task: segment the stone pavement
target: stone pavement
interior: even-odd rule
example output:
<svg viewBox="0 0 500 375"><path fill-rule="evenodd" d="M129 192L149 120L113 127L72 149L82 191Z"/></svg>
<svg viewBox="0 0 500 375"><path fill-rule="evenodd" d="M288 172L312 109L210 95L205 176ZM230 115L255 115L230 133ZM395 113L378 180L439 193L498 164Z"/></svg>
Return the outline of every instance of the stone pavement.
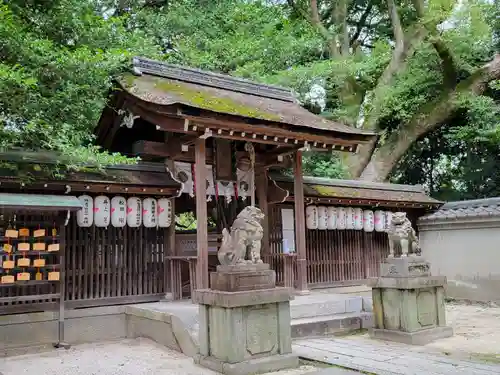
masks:
<svg viewBox="0 0 500 375"><path fill-rule="evenodd" d="M378 375L457 375L461 374L468 375L487 375L500 374L500 364L486 364L461 360L457 360L441 355L423 352L421 348L407 345L366 339L332 338L295 340L293 344L293 351L301 357ZM339 374L337 368L328 368L310 375L334 375Z"/></svg>

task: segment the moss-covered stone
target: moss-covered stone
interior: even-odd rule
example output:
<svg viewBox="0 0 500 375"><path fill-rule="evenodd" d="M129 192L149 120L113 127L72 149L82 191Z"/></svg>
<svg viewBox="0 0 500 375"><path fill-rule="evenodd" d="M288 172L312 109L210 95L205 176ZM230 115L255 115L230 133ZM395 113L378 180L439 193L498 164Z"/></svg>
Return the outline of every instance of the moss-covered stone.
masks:
<svg viewBox="0 0 500 375"><path fill-rule="evenodd" d="M154 89L173 94L183 102L194 107L220 113L226 113L251 118L257 118L270 121L279 121L282 119L278 115L264 111L254 107L242 104L230 98L217 96L205 90L196 90L189 87L181 82L160 78L152 78L153 87L150 89ZM125 74L119 80L125 88L132 91L136 85L137 81L144 78L134 76L131 74Z"/></svg>

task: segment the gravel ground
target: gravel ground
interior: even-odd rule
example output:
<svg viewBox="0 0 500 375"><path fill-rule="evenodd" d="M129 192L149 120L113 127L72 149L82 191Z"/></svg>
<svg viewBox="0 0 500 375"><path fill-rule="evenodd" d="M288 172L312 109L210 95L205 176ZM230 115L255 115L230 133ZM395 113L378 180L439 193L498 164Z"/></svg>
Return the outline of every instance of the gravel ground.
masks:
<svg viewBox="0 0 500 375"><path fill-rule="evenodd" d="M43 353L25 355L0 359L0 374L5 375L37 374L42 375L186 375L216 375L217 373L195 365L191 359L179 353L163 347L147 339L139 338L105 343L77 345L68 350L61 349ZM285 375L299 375L318 370L311 366L303 366L298 369L276 372L268 374Z"/></svg>

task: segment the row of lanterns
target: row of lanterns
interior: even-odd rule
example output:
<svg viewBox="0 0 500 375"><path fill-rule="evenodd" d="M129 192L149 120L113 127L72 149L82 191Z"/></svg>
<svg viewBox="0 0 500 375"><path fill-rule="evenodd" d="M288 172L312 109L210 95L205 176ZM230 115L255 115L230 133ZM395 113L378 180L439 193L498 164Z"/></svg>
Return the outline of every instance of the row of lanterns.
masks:
<svg viewBox="0 0 500 375"><path fill-rule="evenodd" d="M364 210L360 208L345 207L306 206L306 225L307 229L331 230L343 230L347 229L362 230L369 232L377 231L378 232L386 232L391 224L392 212L379 210L374 211L370 210Z"/></svg>
<svg viewBox="0 0 500 375"><path fill-rule="evenodd" d="M77 212L77 224L81 227L90 227L94 225L97 227L107 227L111 225L114 227L123 227L127 226L136 228L142 225L147 228L153 228L157 227L164 228L171 226L172 216L172 205L170 199L164 198L159 199L149 198L142 199L137 197L126 198L122 196L116 196L111 199L104 195L98 196L95 199L88 195L82 195L79 198L83 208Z"/></svg>

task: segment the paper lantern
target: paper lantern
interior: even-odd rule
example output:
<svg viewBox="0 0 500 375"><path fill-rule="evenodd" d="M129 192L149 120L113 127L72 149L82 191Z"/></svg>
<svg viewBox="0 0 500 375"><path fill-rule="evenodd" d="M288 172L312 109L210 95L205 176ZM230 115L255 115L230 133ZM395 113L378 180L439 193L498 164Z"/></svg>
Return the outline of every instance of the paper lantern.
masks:
<svg viewBox="0 0 500 375"><path fill-rule="evenodd" d="M161 198L157 200L158 218L158 226L162 228L170 227L172 219L172 203L170 199L165 198Z"/></svg>
<svg viewBox="0 0 500 375"><path fill-rule="evenodd" d="M369 232L373 232L374 228L374 215L373 211L369 210L365 210L363 213L363 227L364 231Z"/></svg>
<svg viewBox="0 0 500 375"><path fill-rule="evenodd" d="M111 223L113 227L124 227L126 224L126 212L127 208L126 199L121 196L116 196L111 199Z"/></svg>
<svg viewBox="0 0 500 375"><path fill-rule="evenodd" d="M346 229L346 209L343 207L339 207L337 210L337 228L338 230L342 230Z"/></svg>
<svg viewBox="0 0 500 375"><path fill-rule="evenodd" d="M391 225L392 219L392 214L394 214L390 211L386 211L385 214L385 230L386 232L390 230L389 229Z"/></svg>
<svg viewBox="0 0 500 375"><path fill-rule="evenodd" d="M108 197L102 195L95 198L94 203L94 222L96 227L107 227L110 222L110 201Z"/></svg>
<svg viewBox="0 0 500 375"><path fill-rule="evenodd" d="M374 225L375 231L380 232L386 231L385 230L385 215L384 211L378 210L374 212Z"/></svg>
<svg viewBox="0 0 500 375"><path fill-rule="evenodd" d="M346 217L345 224L346 222L345 228L350 230L354 229L354 208L352 207L347 207L346 210Z"/></svg>
<svg viewBox="0 0 500 375"><path fill-rule="evenodd" d="M307 206L306 211L306 223L307 229L318 229L318 210L316 206Z"/></svg>
<svg viewBox="0 0 500 375"><path fill-rule="evenodd" d="M318 212L318 229L323 230L329 229L328 228L328 220L327 207L323 206L320 206L317 208Z"/></svg>
<svg viewBox="0 0 500 375"><path fill-rule="evenodd" d="M354 229L357 230L363 230L363 210L360 208L354 208Z"/></svg>
<svg viewBox="0 0 500 375"><path fill-rule="evenodd" d="M142 223L142 202L140 198L132 197L127 199L127 225L130 227L135 228L139 227Z"/></svg>
<svg viewBox="0 0 500 375"><path fill-rule="evenodd" d="M328 219L328 228L329 230L333 230L337 229L337 208L335 207L328 207L327 211Z"/></svg>
<svg viewBox="0 0 500 375"><path fill-rule="evenodd" d="M143 223L144 227L149 228L153 228L157 227L158 220L157 219L157 203L156 199L152 198L144 198L142 205L142 211Z"/></svg>
<svg viewBox="0 0 500 375"><path fill-rule="evenodd" d="M82 205L82 209L77 212L77 223L79 227L88 227L92 226L93 222L94 214L94 205L93 198L87 195L82 195L78 198Z"/></svg>

